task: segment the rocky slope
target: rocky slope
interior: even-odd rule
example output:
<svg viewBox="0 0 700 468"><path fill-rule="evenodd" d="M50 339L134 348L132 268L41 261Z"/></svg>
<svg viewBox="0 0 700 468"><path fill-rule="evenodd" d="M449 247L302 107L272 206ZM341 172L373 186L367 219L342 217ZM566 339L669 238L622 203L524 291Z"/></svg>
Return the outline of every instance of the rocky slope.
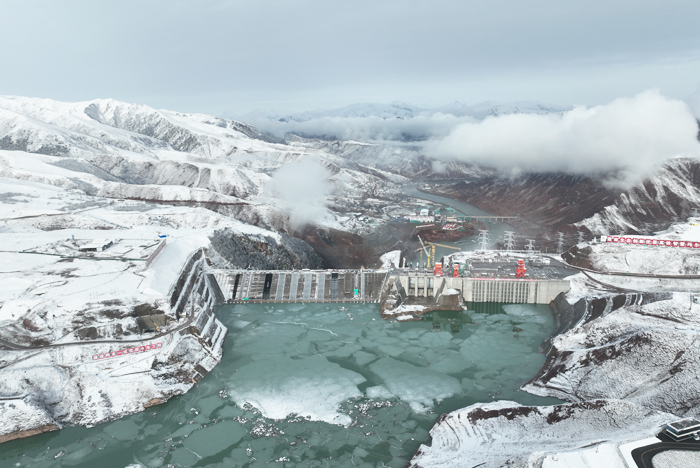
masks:
<svg viewBox="0 0 700 468"><path fill-rule="evenodd" d="M619 194L610 205L604 207L599 211L575 224L597 234L608 234L631 233L647 234L667 227L670 223L682 220L692 215L700 205L700 161L693 159L679 159L670 160L654 174L641 183Z"/></svg>
<svg viewBox="0 0 700 468"><path fill-rule="evenodd" d="M430 191L467 202L494 214L508 216L520 216L531 225L537 226L542 230L555 230L565 225L577 222L596 213L606 206L612 203L622 190L606 188L601 182L590 177L561 174L525 174L520 176L490 175L468 179L454 184L436 186Z"/></svg>
<svg viewBox="0 0 700 468"><path fill-rule="evenodd" d="M659 169L642 182L628 189L617 188L605 185L601 180L591 177L560 174L526 174L512 177L486 174L475 175L457 183L433 185L429 191L467 202L495 214L522 217L513 223L521 236L537 239L536 245L553 249L556 245L556 231L565 232L565 248L576 243L580 231L588 238L599 235L627 233L648 234L667 228L671 223L684 220L700 207L700 160L679 158L669 160Z"/></svg>

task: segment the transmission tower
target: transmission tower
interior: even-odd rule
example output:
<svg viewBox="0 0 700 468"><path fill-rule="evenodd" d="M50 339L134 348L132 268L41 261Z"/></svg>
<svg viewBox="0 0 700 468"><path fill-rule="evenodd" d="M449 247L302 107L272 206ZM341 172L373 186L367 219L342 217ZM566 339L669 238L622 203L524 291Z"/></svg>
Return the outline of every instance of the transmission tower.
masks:
<svg viewBox="0 0 700 468"><path fill-rule="evenodd" d="M506 251L510 251L514 250L515 243L514 236L514 232L512 231L504 231L504 242Z"/></svg>
<svg viewBox="0 0 700 468"><path fill-rule="evenodd" d="M557 253L560 254L563 252L564 240L564 235L562 232L558 232L557 235L558 235L557 248Z"/></svg>
<svg viewBox="0 0 700 468"><path fill-rule="evenodd" d="M481 246L481 250L487 250L489 246L489 231L487 230L480 230L479 233L478 240Z"/></svg>
<svg viewBox="0 0 700 468"><path fill-rule="evenodd" d="M534 242L536 241L533 239L527 239L527 245L525 246L525 250L527 250L531 255L535 249Z"/></svg>

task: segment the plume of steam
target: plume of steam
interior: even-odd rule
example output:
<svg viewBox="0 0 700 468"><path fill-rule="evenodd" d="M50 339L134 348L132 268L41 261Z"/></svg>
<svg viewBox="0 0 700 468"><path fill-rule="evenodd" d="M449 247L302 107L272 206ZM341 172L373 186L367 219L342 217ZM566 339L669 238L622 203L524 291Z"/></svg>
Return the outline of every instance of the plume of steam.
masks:
<svg viewBox="0 0 700 468"><path fill-rule="evenodd" d="M426 143L426 151L438 159L467 161L511 172L524 171L562 172L587 174L598 173L616 174L612 184L626 186L637 182L667 159L678 156L697 157L700 153L700 145L697 139L698 125L687 104L681 101L668 99L655 90L649 90L630 98L617 99L607 104L588 108L578 107L560 114L515 114L486 118L480 122L459 124L446 138Z"/></svg>
<svg viewBox="0 0 700 468"><path fill-rule="evenodd" d="M282 165L267 183L265 189L266 194L275 199L275 204L289 213L289 221L292 229L297 229L306 224L315 224L319 220L328 215L328 211L325 206L325 199L332 191L332 186L328 179L330 174L322 164L312 159L302 159Z"/></svg>

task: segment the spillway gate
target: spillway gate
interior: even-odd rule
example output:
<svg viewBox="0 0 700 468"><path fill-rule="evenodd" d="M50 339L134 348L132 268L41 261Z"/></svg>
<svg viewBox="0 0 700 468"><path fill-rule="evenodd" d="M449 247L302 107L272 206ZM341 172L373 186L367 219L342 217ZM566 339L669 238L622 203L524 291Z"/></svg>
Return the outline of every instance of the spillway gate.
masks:
<svg viewBox="0 0 700 468"><path fill-rule="evenodd" d="M377 272L370 270L299 270L291 271L274 270L270 271L250 270L213 270L209 272L214 275L226 302L379 302L382 288L388 275L386 271Z"/></svg>

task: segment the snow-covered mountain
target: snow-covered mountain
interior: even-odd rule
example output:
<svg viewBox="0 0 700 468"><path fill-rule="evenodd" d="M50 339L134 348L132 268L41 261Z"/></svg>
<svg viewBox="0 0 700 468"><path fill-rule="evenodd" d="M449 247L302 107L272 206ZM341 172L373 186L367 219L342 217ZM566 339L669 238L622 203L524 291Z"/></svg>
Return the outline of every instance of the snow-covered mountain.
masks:
<svg viewBox="0 0 700 468"><path fill-rule="evenodd" d="M362 200L365 187L379 187L382 193L391 192L395 183L406 180L398 175L385 175L364 170L356 163L326 151L314 142L300 140L286 144L239 122L198 114L189 114L153 109L147 106L125 103L109 99L75 103L64 103L50 100L18 97L0 97L0 150L4 150L0 162L2 175L72 188L110 198L184 202L191 201L211 203L254 223L285 230L286 226L275 213L275 199L265 192L265 186L275 171L287 163L310 160L324 167L330 175L332 190L325 202L338 207L353 199ZM326 220L334 227L339 227L332 216Z"/></svg>
<svg viewBox="0 0 700 468"><path fill-rule="evenodd" d="M681 158L667 161L664 166L641 183L619 194L611 204L576 225L586 228L596 234L647 233L665 228L672 222L682 220L700 211L700 161L695 159Z"/></svg>
<svg viewBox="0 0 700 468"><path fill-rule="evenodd" d="M266 110L257 110L240 116L225 112L224 116L235 117L281 137L288 134L292 134L310 138L320 138L328 140L347 139L379 140L413 142L446 135L455 125L467 121L481 120L489 116L498 116L510 114L531 113L542 114L561 113L573 107L530 101L501 103L494 101L486 101L472 105L456 102L437 107L424 107L398 102L388 104L374 103L360 103L334 109L284 113Z"/></svg>

